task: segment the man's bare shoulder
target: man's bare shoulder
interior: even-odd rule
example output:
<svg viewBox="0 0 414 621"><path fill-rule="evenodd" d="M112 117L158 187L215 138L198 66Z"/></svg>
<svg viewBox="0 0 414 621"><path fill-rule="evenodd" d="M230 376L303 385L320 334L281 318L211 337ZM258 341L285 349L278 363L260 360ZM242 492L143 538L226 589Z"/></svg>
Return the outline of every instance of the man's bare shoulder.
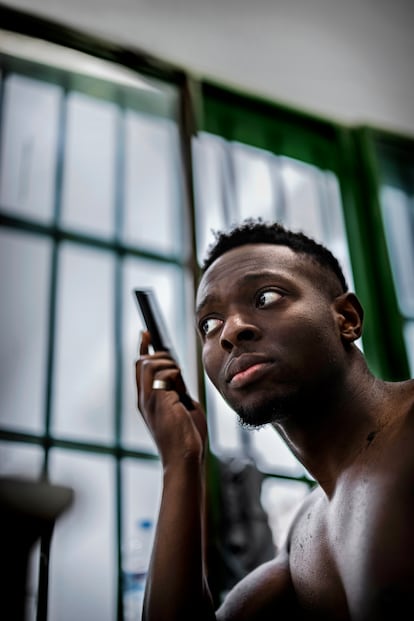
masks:
<svg viewBox="0 0 414 621"><path fill-rule="evenodd" d="M265 621L275 618L276 613L282 618L284 613L299 619L301 614L291 579L289 553L289 534L285 542L274 559L263 564L250 573L232 589L216 613L217 621ZM321 493L319 488L315 488L308 495L298 509L292 525L289 531L295 530L300 522L313 505L318 502Z"/></svg>
<svg viewBox="0 0 414 621"><path fill-rule="evenodd" d="M274 559L259 566L238 583L229 593L216 613L217 621L267 621L275 618L276 613L282 618L284 614L291 614L296 612L297 606L295 595L290 576L288 555L283 548Z"/></svg>

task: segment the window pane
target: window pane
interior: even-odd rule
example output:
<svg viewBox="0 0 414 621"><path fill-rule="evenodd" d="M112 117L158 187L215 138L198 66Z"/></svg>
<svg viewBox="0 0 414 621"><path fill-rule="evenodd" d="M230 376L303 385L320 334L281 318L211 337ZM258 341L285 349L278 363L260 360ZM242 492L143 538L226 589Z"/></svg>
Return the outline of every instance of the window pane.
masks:
<svg viewBox="0 0 414 621"><path fill-rule="evenodd" d="M323 236L323 216L320 204L317 180L315 168L307 164L293 160L285 157L281 159L281 172L284 184L285 197L284 214L284 224L290 228L300 228L310 236L321 239Z"/></svg>
<svg viewBox="0 0 414 621"><path fill-rule="evenodd" d="M60 436L64 435L94 441L111 442L113 438L114 384L114 275L115 258L111 254L69 243L64 243L61 248L59 258L59 284L57 306L56 341L56 350L54 376L53 429L55 434Z"/></svg>
<svg viewBox="0 0 414 621"><path fill-rule="evenodd" d="M67 106L67 148L65 158L62 206L62 222L69 227L107 237L114 234L114 214L116 145L117 107L112 103L92 98L76 92L71 92L68 97Z"/></svg>
<svg viewBox="0 0 414 621"><path fill-rule="evenodd" d="M266 425L265 427L251 432L251 449L258 467L264 471L281 471L286 474L294 476L301 476L305 474L304 468L288 448L276 431L271 425Z"/></svg>
<svg viewBox="0 0 414 621"><path fill-rule="evenodd" d="M238 220L242 220L246 218L252 217L252 215L259 216L266 220L272 220L275 216L275 193L274 178L272 178L271 160L275 158L263 151L245 146L240 144L234 144L232 148L234 167L235 167L236 189L238 209Z"/></svg>
<svg viewBox="0 0 414 621"><path fill-rule="evenodd" d="M236 414L224 400L212 384L205 373L206 395L209 439L211 451L219 457L234 456L243 456L243 446L241 432L241 428L238 422Z"/></svg>
<svg viewBox="0 0 414 621"><path fill-rule="evenodd" d="M4 80L4 100L2 112L2 135L0 161L0 200L2 209L12 212L15 216L26 216L41 221L50 221L53 215L55 180L55 165L57 149L58 124L62 90L59 86L12 74Z"/></svg>
<svg viewBox="0 0 414 621"><path fill-rule="evenodd" d="M42 427L46 382L49 302L49 284L51 243L40 237L0 230L0 283L1 291L0 320L0 418L1 426L17 430L41 433Z"/></svg>
<svg viewBox="0 0 414 621"><path fill-rule="evenodd" d="M132 294L133 288L144 287L149 287L153 288L160 306L175 350L182 366L184 376L190 390L194 392L196 384L196 373L194 339L190 339L193 323L192 312L189 318L189 304L184 290L181 270L173 265L129 258L124 262L123 323L123 398L123 424L122 439L124 444L138 448L144 448L153 452L157 452L147 429L137 411L134 365L137 355L140 332L143 326L139 312ZM189 342L192 347L191 356Z"/></svg>
<svg viewBox="0 0 414 621"><path fill-rule="evenodd" d="M122 518L122 558L123 584L124 588L123 595L124 616L125 620L136 621L141 620L143 591L138 590L138 580L142 584L142 578L138 574L148 567L155 533L155 524L157 520L161 493L162 469L159 463L150 463L129 459L125 459L122 464L122 487L123 491ZM131 578L136 584L131 590ZM143 522L147 525L143 530L142 526ZM140 558L136 558L138 553Z"/></svg>
<svg viewBox="0 0 414 621"><path fill-rule="evenodd" d="M43 450L39 447L34 445L11 442L0 442L0 474L3 476L12 476L36 479L40 478L43 462Z"/></svg>
<svg viewBox="0 0 414 621"><path fill-rule="evenodd" d="M271 528L275 545L280 548L283 543L295 513L302 501L309 492L309 488L307 484L299 482L290 481L268 477L263 481L262 488L261 500L269 518L269 524Z"/></svg>
<svg viewBox="0 0 414 621"><path fill-rule="evenodd" d="M401 312L404 316L414 318L414 289L413 285L414 263L414 201L403 190L389 186L384 186L381 191L381 205L390 259L396 287L398 300Z"/></svg>
<svg viewBox="0 0 414 621"><path fill-rule="evenodd" d="M126 243L168 253L185 253L188 247L188 243L183 247L182 240L188 239L188 235L183 235L183 215L181 208L183 201L182 195L179 138L176 124L171 120L151 117L128 110L125 117L126 158L125 167L125 206L123 238Z"/></svg>
<svg viewBox="0 0 414 621"><path fill-rule="evenodd" d="M225 228L227 219L225 206L227 202L234 200L233 194L227 190L228 176L220 174L226 163L226 142L220 138L202 132L192 141L194 176L194 184L196 211L197 255L200 265L205 257L208 245L212 242L211 231Z"/></svg>
<svg viewBox="0 0 414 621"><path fill-rule="evenodd" d="M404 336L406 344L407 352L410 368L411 377L414 377L414 321L410 321L405 324L404 329Z"/></svg>
<svg viewBox="0 0 414 621"><path fill-rule="evenodd" d="M137 522L142 519L149 519L155 522L158 516L159 505L161 496L162 478L162 468L160 462L146 462L127 458L123 460L122 465L123 509L123 534L122 538L124 543L133 537Z"/></svg>
<svg viewBox="0 0 414 621"><path fill-rule="evenodd" d="M97 619L101 621L113 621L116 617L116 594L117 568L115 542L115 518L116 506L114 490L115 480L114 463L110 457L52 449L50 457L51 482L69 486L74 490L74 503L70 509L57 520L54 531L50 559L49 588L49 618L61 621L87 621Z"/></svg>

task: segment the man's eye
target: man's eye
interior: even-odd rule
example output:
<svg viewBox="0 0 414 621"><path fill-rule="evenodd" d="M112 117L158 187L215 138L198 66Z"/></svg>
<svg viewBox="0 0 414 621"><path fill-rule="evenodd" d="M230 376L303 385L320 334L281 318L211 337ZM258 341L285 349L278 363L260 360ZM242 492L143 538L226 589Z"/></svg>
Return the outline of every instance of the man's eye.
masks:
<svg viewBox="0 0 414 621"><path fill-rule="evenodd" d="M203 336L206 336L214 330L221 326L222 322L222 320L215 318L207 318L200 323L200 330Z"/></svg>
<svg viewBox="0 0 414 621"><path fill-rule="evenodd" d="M257 297L256 304L258 308L262 308L267 306L280 299L282 295L278 291L272 290L267 290L259 293Z"/></svg>

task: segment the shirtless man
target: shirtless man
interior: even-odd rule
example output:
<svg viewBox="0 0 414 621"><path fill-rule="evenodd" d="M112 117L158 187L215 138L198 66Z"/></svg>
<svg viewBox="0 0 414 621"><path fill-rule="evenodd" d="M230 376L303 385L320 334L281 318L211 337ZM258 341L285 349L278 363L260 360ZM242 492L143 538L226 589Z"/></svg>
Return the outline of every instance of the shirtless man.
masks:
<svg viewBox="0 0 414 621"><path fill-rule="evenodd" d="M143 333L136 369L139 408L156 443L163 466L163 491L146 594L145 621L204 621L307 620L330 621L376 621L414 619L414 380L391 383L373 377L356 342L361 335L363 312L356 295L349 291L338 263L327 250L301 234L293 234L279 226L250 221L231 231L218 236L204 267L197 294L196 318L202 345L202 362L211 381L244 423L252 427L270 424L318 483L298 511L283 546L274 559L257 568L235 586L215 612L208 589L203 556L203 458L207 431L204 412L195 400L193 410L185 409L178 397L186 389L178 368L166 353L149 354L149 333ZM153 379L167 381L166 389L153 389Z"/></svg>

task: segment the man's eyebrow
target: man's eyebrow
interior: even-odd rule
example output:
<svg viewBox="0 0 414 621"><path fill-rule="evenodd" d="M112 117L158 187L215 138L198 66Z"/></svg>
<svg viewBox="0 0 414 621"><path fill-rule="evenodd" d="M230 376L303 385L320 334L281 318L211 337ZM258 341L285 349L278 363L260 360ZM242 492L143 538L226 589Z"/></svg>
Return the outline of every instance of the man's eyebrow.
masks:
<svg viewBox="0 0 414 621"><path fill-rule="evenodd" d="M197 305L195 309L195 314L198 315L203 309L206 306L217 301L218 297L213 293L214 294L209 294L203 297L199 303Z"/></svg>
<svg viewBox="0 0 414 621"><path fill-rule="evenodd" d="M252 281L256 281L262 279L268 279L283 278L283 274L275 269L275 271L271 270L262 270L258 271L254 271L248 272L240 276L236 281L236 286L247 284Z"/></svg>
<svg viewBox="0 0 414 621"><path fill-rule="evenodd" d="M236 287L240 287L244 285L248 285L251 283L258 284L264 281L270 283L276 284L275 281L279 281L281 283L287 283L290 276L283 270L277 268L274 270L270 270L250 271L240 276L234 283Z"/></svg>
<svg viewBox="0 0 414 621"><path fill-rule="evenodd" d="M251 282L257 282L261 280L266 280L285 279L287 276L278 271L268 270L261 270L259 271L252 271L242 274L234 283L236 287L239 287L250 283ZM213 305L219 302L219 297L215 293L211 293L203 297L195 309L195 314L199 314L205 306L212 304Z"/></svg>

